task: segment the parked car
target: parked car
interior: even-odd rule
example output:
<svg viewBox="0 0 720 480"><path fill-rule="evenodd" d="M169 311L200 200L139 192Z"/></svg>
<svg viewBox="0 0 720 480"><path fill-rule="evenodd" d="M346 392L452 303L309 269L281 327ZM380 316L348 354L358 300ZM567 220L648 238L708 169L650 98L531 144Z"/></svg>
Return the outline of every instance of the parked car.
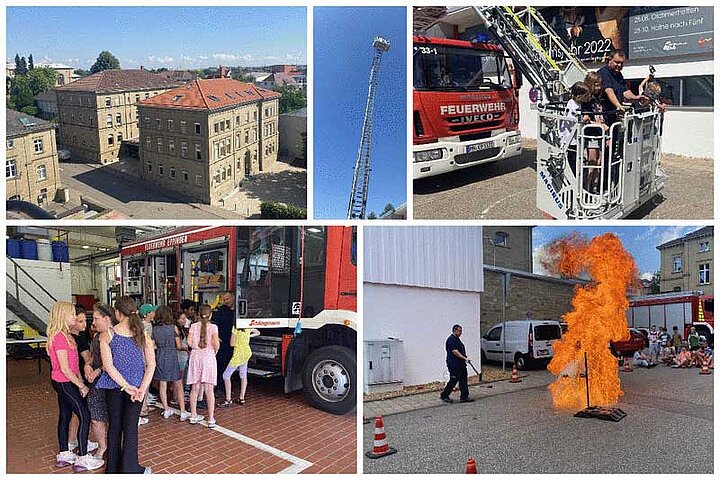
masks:
<svg viewBox="0 0 720 480"><path fill-rule="evenodd" d="M549 320L520 320L505 322L506 333L504 337L505 351L505 362L515 363L518 369L524 369L533 363L541 363L547 365L554 355L553 346L554 342L561 338L561 327L559 321ZM503 356L503 323L494 325L482 338L481 347L481 362L493 361L502 362Z"/></svg>
<svg viewBox="0 0 720 480"><path fill-rule="evenodd" d="M632 356L636 351L644 349L646 346L647 338L643 332L638 329L630 328L629 331L630 333L629 338L610 343L610 349L614 356Z"/></svg>

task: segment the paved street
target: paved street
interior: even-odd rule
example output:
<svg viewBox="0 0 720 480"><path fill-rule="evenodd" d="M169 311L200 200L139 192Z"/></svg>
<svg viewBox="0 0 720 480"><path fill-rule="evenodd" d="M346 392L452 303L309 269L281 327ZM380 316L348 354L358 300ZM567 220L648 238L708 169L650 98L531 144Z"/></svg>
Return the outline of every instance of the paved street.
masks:
<svg viewBox="0 0 720 480"><path fill-rule="evenodd" d="M477 398L475 403L447 405L436 400L433 406L383 417L390 446L398 450L397 454L374 460L364 458L363 472L368 473L464 473L466 458L475 457L480 474L521 473L648 473L679 474L713 473L713 376L700 376L697 369L674 369L659 367L620 374L625 393L619 405L628 415L618 423L573 417L571 413L554 411L546 385L554 379L547 371L530 371L520 384L498 383L492 394L478 386L471 394ZM374 421L364 425L364 452L372 448Z"/></svg>
<svg viewBox="0 0 720 480"><path fill-rule="evenodd" d="M150 422L139 429L139 453L141 465L151 467L154 473L356 473L356 412L341 416L332 415L310 407L300 392L285 396L279 382L250 378L246 405L216 410L218 428L211 430L202 425L190 425L174 416L165 420L157 409L149 415ZM57 426L57 397L50 384L48 363L43 360L43 374L38 374L36 360L7 360L6 427L7 453L6 472L11 473L72 473L70 468L55 468L55 456L58 450L56 430ZM104 473L102 468L93 473Z"/></svg>
<svg viewBox="0 0 720 480"><path fill-rule="evenodd" d="M199 203L187 203L180 194L160 190L153 184L138 178L136 160L125 160L121 163L105 166L71 162L64 162L60 164L63 185L69 188L72 198L77 199L80 195L86 203L90 203L114 210L130 218L143 219L235 219L253 217L259 217L260 203L266 200L275 200L306 208L306 170L279 161L270 171L253 176L244 181L242 191L236 192L225 199L225 207L207 205Z"/></svg>
<svg viewBox="0 0 720 480"><path fill-rule="evenodd" d="M534 141L523 139L523 154L507 161L474 167L447 174L420 180L414 182L414 219L544 219L543 214L536 208L536 150ZM635 211L629 218L666 219L713 219L713 159L684 157L666 154L662 158L662 165L668 178L660 195Z"/></svg>

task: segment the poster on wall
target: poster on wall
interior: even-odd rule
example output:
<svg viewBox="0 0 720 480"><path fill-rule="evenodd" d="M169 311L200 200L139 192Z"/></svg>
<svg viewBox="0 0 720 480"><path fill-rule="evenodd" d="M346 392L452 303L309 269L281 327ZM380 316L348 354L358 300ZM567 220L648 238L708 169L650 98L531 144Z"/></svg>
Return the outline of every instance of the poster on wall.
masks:
<svg viewBox="0 0 720 480"><path fill-rule="evenodd" d="M712 52L714 46L713 23L713 7L674 7L666 9L648 12L644 12L639 9L633 9L630 13L628 25L628 51L629 57L634 59L692 54Z"/></svg>

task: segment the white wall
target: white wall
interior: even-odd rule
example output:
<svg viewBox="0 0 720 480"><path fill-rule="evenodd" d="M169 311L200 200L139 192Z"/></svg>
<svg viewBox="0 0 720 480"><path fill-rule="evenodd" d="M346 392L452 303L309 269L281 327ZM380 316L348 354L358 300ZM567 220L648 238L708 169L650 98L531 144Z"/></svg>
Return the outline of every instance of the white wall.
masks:
<svg viewBox="0 0 720 480"><path fill-rule="evenodd" d="M70 264L35 260L13 259L26 273L18 269L17 281L29 294L25 292L20 287L18 300L22 303L41 319L47 319L48 313L38 302L42 302L46 308L50 308L52 304L50 298L35 282L39 283L42 287L58 301L72 301L71 286L71 273ZM6 289L15 296L16 292L15 270L12 262L8 260L6 266L8 275Z"/></svg>
<svg viewBox="0 0 720 480"><path fill-rule="evenodd" d="M404 357L404 385L419 385L437 381L446 381L445 342L451 332L452 325L457 323L463 326L463 334L461 338L466 347L467 355L479 369L480 347L480 293L472 292L377 284L365 282L364 290L363 340L376 340L394 337L403 340Z"/></svg>
<svg viewBox="0 0 720 480"><path fill-rule="evenodd" d="M483 291L483 251L482 226L445 226L379 227L364 227L364 281L378 283L427 287L479 292Z"/></svg>

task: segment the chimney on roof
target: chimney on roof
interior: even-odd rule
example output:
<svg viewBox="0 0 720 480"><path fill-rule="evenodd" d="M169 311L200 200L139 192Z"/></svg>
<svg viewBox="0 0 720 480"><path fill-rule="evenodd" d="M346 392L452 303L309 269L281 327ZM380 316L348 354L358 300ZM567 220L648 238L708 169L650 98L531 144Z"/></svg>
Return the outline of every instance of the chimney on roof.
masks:
<svg viewBox="0 0 720 480"><path fill-rule="evenodd" d="M140 70L144 70L144 66L142 64L140 67Z"/></svg>

